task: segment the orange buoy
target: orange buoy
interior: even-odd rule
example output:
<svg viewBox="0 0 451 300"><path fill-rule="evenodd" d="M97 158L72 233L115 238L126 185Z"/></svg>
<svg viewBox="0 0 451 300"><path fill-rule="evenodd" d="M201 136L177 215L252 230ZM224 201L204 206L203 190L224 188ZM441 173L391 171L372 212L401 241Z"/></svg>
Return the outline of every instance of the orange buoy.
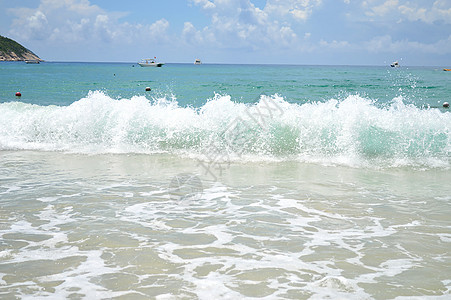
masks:
<svg viewBox="0 0 451 300"><path fill-rule="evenodd" d="M20 92L16 92L15 96L17 97L21 97L21 93Z"/></svg>

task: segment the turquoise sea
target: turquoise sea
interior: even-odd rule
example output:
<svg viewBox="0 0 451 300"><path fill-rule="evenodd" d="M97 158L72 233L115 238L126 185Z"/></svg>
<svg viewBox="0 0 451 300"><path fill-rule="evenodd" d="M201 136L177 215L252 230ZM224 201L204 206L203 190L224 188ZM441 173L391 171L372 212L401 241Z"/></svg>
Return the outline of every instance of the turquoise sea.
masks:
<svg viewBox="0 0 451 300"><path fill-rule="evenodd" d="M441 105L451 101L451 72L443 72L442 67L334 66L184 64L167 64L160 68L143 68L133 63L80 63L46 62L36 65L14 62L0 62L0 299L450 299L451 292L451 111Z"/></svg>

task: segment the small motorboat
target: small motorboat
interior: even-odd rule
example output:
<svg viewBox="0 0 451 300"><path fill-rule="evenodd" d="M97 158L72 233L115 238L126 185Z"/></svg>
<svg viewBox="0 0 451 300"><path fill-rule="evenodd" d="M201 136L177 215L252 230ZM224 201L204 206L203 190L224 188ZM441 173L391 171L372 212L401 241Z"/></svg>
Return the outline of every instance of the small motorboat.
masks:
<svg viewBox="0 0 451 300"><path fill-rule="evenodd" d="M39 60L35 59L31 59L29 60L25 60L25 63L28 64L39 64L40 62Z"/></svg>
<svg viewBox="0 0 451 300"><path fill-rule="evenodd" d="M143 59L142 61L138 63L141 67L161 67L165 64L163 63L154 61L156 60L154 59Z"/></svg>
<svg viewBox="0 0 451 300"><path fill-rule="evenodd" d="M392 63L391 66L392 67L400 67L399 63L400 62L396 61Z"/></svg>
<svg viewBox="0 0 451 300"><path fill-rule="evenodd" d="M202 64L201 60L199 59L195 59L194 63L195 65L199 65Z"/></svg>

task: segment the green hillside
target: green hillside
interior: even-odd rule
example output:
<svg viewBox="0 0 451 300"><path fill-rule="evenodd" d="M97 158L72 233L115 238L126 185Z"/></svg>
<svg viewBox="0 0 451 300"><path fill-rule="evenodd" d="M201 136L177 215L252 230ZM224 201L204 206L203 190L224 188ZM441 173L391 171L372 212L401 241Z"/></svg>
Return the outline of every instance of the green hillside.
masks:
<svg viewBox="0 0 451 300"><path fill-rule="evenodd" d="M6 37L0 36L0 60L15 60L36 59L40 58L32 52L15 41Z"/></svg>

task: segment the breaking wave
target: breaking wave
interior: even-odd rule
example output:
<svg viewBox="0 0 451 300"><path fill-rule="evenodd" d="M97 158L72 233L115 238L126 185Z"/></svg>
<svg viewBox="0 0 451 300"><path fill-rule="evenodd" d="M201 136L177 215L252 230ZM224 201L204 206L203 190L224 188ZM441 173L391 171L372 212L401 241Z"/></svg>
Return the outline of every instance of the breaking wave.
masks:
<svg viewBox="0 0 451 300"><path fill-rule="evenodd" d="M116 100L97 90L68 106L43 106L14 102L0 104L0 150L28 150L63 151L92 154L103 153L168 153L193 157L205 160L219 159L235 161L276 160L294 160L327 164L340 164L358 167L449 167L451 152L451 114L437 109L423 109L403 103L402 97L398 97L385 107L376 106L373 100L357 95L347 96L344 100L331 99L327 101L302 104L288 103L279 95L261 96L256 104L235 103L226 95L217 95L200 108L178 106L177 100L167 98L149 99L143 96L135 96L130 99Z"/></svg>

